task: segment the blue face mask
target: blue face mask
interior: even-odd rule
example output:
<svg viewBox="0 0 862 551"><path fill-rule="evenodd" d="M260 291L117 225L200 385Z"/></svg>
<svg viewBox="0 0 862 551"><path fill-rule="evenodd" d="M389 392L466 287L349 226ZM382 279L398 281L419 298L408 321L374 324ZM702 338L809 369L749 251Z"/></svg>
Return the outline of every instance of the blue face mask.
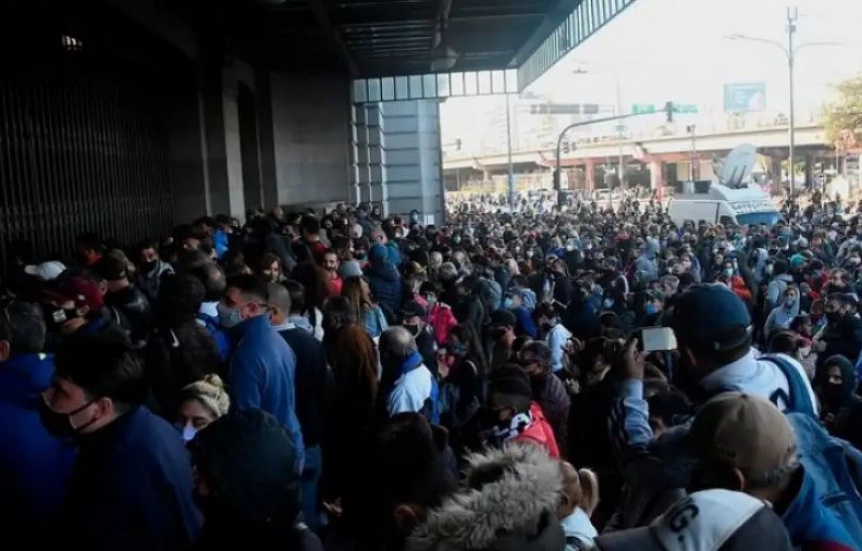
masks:
<svg viewBox="0 0 862 551"><path fill-rule="evenodd" d="M606 309L608 309L612 308L614 304L614 300L609 298L603 300L603 304Z"/></svg>
<svg viewBox="0 0 862 551"><path fill-rule="evenodd" d="M503 308L506 309L512 309L514 306L514 302L512 298L506 298L503 303Z"/></svg>
<svg viewBox="0 0 862 551"><path fill-rule="evenodd" d="M463 356L467 352L466 346L462 343L457 343L459 344L454 344L449 347L453 355L458 356Z"/></svg>
<svg viewBox="0 0 862 551"><path fill-rule="evenodd" d="M655 302L650 302L645 305L645 313L648 315L652 315L657 313L658 311L658 306Z"/></svg>
<svg viewBox="0 0 862 551"><path fill-rule="evenodd" d="M188 425L182 426L175 426L175 428L180 434L182 438L184 443L190 442L196 435L197 429L193 427Z"/></svg>

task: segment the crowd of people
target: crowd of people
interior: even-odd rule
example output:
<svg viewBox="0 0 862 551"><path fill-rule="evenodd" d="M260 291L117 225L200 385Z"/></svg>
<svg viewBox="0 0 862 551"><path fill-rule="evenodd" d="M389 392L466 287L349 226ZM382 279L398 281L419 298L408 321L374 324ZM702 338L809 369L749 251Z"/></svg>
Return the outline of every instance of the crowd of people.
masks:
<svg viewBox="0 0 862 551"><path fill-rule="evenodd" d="M224 548L354 551L505 551L862 550L862 318L862 217L843 212L818 194L803 209L789 201L774 227L723 225L698 220L675 226L659 201L631 198L607 205L574 198L563 207L523 201L515 212L483 197L456 207L441 225L421 225L418 213L386 216L378 205L339 206L327 212L249 212L244 223L223 214L175 228L168 237L128 246L94 234L80 234L74 256L37 257L24 242L12 247L0 305L0 515L12 548L43 549L72 542L84 550L168 550ZM645 328L670 336L657 346Z"/></svg>

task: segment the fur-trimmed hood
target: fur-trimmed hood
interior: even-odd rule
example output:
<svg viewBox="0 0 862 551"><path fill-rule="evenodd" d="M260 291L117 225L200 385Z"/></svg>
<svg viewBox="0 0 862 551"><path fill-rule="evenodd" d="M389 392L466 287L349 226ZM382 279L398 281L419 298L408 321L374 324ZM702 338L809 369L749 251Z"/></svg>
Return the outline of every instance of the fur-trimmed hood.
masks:
<svg viewBox="0 0 862 551"><path fill-rule="evenodd" d="M465 488L446 499L440 507L429 512L427 521L416 529L407 542L406 549L410 551L469 551L515 549L526 551L557 551L563 549L566 540L555 514L562 491L562 477L559 463L548 456L546 450L533 444L511 442L501 449L489 450L469 457Z"/></svg>

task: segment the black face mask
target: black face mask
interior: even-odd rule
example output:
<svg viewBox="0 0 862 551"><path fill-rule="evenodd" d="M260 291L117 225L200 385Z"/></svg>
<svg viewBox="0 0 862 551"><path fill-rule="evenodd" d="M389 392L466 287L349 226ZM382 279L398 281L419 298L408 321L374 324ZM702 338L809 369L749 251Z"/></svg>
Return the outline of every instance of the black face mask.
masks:
<svg viewBox="0 0 862 551"><path fill-rule="evenodd" d="M90 401L68 413L55 412L43 399L39 400L39 417L42 424L49 433L53 436L60 439L69 438L77 435L82 430L94 422L95 418L80 426L76 427L71 424L71 417L93 404L95 400Z"/></svg>
<svg viewBox="0 0 862 551"><path fill-rule="evenodd" d="M826 312L825 314L828 324L833 326L838 323L842 320L843 316L840 312Z"/></svg>
<svg viewBox="0 0 862 551"><path fill-rule="evenodd" d="M158 264L159 260L154 260L152 261L146 261L140 263L140 271L143 273L148 273L154 270Z"/></svg>
<svg viewBox="0 0 862 551"><path fill-rule="evenodd" d="M63 324L72 319L80 317L76 308L68 309L56 308L52 309L49 307L44 308L44 314L47 327L50 329L58 330Z"/></svg>
<svg viewBox="0 0 862 551"><path fill-rule="evenodd" d="M844 384L826 383L822 388L823 396L826 401L830 403L835 404L842 402L844 397Z"/></svg>
<svg viewBox="0 0 862 551"><path fill-rule="evenodd" d="M406 324L402 326L414 337L414 338L418 336L420 332L420 328L419 325L411 324L410 325Z"/></svg>

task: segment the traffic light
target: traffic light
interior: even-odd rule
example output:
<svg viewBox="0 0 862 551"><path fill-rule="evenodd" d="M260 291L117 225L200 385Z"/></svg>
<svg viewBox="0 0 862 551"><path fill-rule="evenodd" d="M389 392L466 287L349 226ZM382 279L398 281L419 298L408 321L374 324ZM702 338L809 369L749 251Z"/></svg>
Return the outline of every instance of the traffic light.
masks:
<svg viewBox="0 0 862 551"><path fill-rule="evenodd" d="M673 123L673 115L675 111L675 107L673 102L667 101L664 108L666 114L666 118L668 123Z"/></svg>

